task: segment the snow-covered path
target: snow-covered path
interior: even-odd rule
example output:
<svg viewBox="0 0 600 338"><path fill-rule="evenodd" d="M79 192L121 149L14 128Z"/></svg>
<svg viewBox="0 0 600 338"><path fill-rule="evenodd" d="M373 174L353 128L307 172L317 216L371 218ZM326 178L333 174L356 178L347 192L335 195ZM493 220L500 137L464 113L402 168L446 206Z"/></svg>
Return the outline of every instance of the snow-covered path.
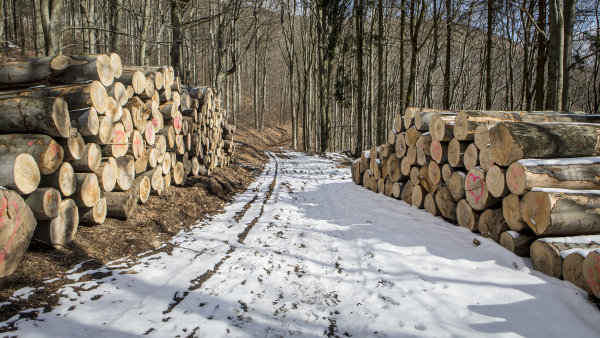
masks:
<svg viewBox="0 0 600 338"><path fill-rule="evenodd" d="M73 270L68 276L74 282L60 291L65 296L53 311L39 314L36 320L24 318L3 323L17 328L16 334L28 337L118 337L147 335L156 337L281 336L320 336L435 337L460 336L595 337L600 333L600 311L585 298L582 291L568 283L532 271L522 259L508 252L490 240L479 238L481 246L472 245L476 235L395 200L354 185L349 178L349 169L338 167L333 160L287 152L279 157L275 155L255 183L221 214L176 235L172 241L173 251L148 252L133 260L119 260L95 271ZM90 273L97 277L88 281L79 280Z"/></svg>

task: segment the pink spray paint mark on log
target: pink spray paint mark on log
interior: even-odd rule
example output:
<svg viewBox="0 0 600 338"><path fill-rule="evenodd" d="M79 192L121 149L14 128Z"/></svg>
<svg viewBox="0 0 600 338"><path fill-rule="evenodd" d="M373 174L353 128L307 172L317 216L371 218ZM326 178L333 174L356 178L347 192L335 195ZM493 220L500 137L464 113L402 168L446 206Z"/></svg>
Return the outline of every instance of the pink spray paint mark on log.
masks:
<svg viewBox="0 0 600 338"><path fill-rule="evenodd" d="M475 176L474 174L470 173L467 178L467 187L471 195L475 197L475 201L477 205L478 204L480 199L483 195L483 185L481 186L481 190L479 194L474 193L470 186L470 179L474 180L473 181L473 183L475 183L479 180L481 180L483 179L479 176Z"/></svg>

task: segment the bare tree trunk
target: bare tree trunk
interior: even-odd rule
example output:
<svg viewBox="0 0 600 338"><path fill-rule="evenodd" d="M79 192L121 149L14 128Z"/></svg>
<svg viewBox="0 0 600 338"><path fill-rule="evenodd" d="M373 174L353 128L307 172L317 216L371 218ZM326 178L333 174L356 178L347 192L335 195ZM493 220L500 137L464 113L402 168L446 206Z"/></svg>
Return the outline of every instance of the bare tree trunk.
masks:
<svg viewBox="0 0 600 338"><path fill-rule="evenodd" d="M445 56L444 79L443 109L449 110L451 106L451 90L450 92L451 84L451 57L452 29L452 19L451 15L452 11L452 0L446 0L445 4L446 6L446 51Z"/></svg>
<svg viewBox="0 0 600 338"><path fill-rule="evenodd" d="M544 86L545 80L545 70L547 57L546 50L546 44L547 40L544 31L537 31L537 60L536 71L535 94L535 109L539 111L544 110L545 106L544 104L545 90ZM542 30L546 30L546 0L539 0L538 27Z"/></svg>
<svg viewBox="0 0 600 338"><path fill-rule="evenodd" d="M562 105L563 71L563 67L564 57L563 53L564 45L564 23L563 12L560 0L550 0L549 9L549 24L550 28L549 51L548 74L548 99L546 105L547 110L556 110L561 109Z"/></svg>
<svg viewBox="0 0 600 338"><path fill-rule="evenodd" d="M364 11L364 0L357 0L355 3L355 21L356 25L355 28L357 48L357 80L358 84L357 93L357 106L356 104L357 111L356 115L357 123L357 132L356 147L354 152L355 156L359 156L364 147L363 134L363 114L364 116L363 107L364 104L363 99L364 75L364 62L363 33Z"/></svg>
<svg viewBox="0 0 600 338"><path fill-rule="evenodd" d="M570 72L572 61L572 48L574 24L575 22L576 0L564 0L564 40L563 63L563 80L562 103L562 111L570 111Z"/></svg>
<svg viewBox="0 0 600 338"><path fill-rule="evenodd" d="M123 32L123 23L122 16L123 8L122 10L123 4L123 0L116 0L109 2L112 6L111 20L111 24L110 26L111 30L110 41L110 47L111 51L117 53L121 52L119 47L120 41L120 36L119 32Z"/></svg>
<svg viewBox="0 0 600 338"><path fill-rule="evenodd" d="M387 135L385 128L384 93L383 70L384 59L383 58L383 37L384 33L383 24L383 0L378 0L378 27L377 52L378 66L377 73L378 77L377 96L377 144L382 144L385 142Z"/></svg>
<svg viewBox="0 0 600 338"><path fill-rule="evenodd" d="M493 40L492 42L494 26L495 6L495 0L487 0L487 35L486 44L485 75L485 109L490 110L492 106L492 76L493 78L492 69L492 54Z"/></svg>
<svg viewBox="0 0 600 338"><path fill-rule="evenodd" d="M143 13L142 20L141 30L139 35L141 40L140 46L139 53L138 65L145 66L149 65L149 61L147 53L148 40L150 23L151 5L151 0L145 0Z"/></svg>
<svg viewBox="0 0 600 338"><path fill-rule="evenodd" d="M45 51L46 55L51 56L59 54L61 51L61 43L62 31L61 19L64 2L63 0L41 0L41 7L40 12L42 20L42 25L44 32Z"/></svg>

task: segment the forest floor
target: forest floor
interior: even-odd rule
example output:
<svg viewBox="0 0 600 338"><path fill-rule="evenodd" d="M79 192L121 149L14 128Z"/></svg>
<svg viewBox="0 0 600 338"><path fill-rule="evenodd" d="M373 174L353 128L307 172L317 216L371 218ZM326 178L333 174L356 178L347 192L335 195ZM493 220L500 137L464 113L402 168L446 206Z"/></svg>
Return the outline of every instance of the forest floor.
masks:
<svg viewBox="0 0 600 338"><path fill-rule="evenodd" d="M516 336L537 337L559 336L594 337L600 330L600 312L583 291L569 283L533 271L528 260L515 256L495 243L399 201L352 184L347 158L332 154L322 157L286 151L276 147L276 129L273 136L266 163L258 158L238 163L239 170L248 170L248 181L254 174L257 178L234 198L221 200L225 209L195 213L182 207L161 218L176 217L177 213L191 214L178 220L183 225L170 231L174 236L161 238L160 246L122 256L108 261L89 258L54 277L42 276L39 283L16 290L2 305L1 311L44 293L54 299L50 305L24 308L0 323L3 331L28 337L131 336L180 337L218 336L269 337L291 336L426 337ZM58 282L60 286L49 291L43 288Z"/></svg>

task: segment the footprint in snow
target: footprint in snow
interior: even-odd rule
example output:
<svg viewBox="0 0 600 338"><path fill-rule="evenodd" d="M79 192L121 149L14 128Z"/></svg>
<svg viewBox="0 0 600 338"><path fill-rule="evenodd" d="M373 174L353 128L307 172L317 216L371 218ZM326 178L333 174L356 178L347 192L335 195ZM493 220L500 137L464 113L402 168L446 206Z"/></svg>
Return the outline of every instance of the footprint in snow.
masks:
<svg viewBox="0 0 600 338"><path fill-rule="evenodd" d="M426 330L426 326L422 324L417 324L413 326L415 327L415 329L422 331Z"/></svg>

